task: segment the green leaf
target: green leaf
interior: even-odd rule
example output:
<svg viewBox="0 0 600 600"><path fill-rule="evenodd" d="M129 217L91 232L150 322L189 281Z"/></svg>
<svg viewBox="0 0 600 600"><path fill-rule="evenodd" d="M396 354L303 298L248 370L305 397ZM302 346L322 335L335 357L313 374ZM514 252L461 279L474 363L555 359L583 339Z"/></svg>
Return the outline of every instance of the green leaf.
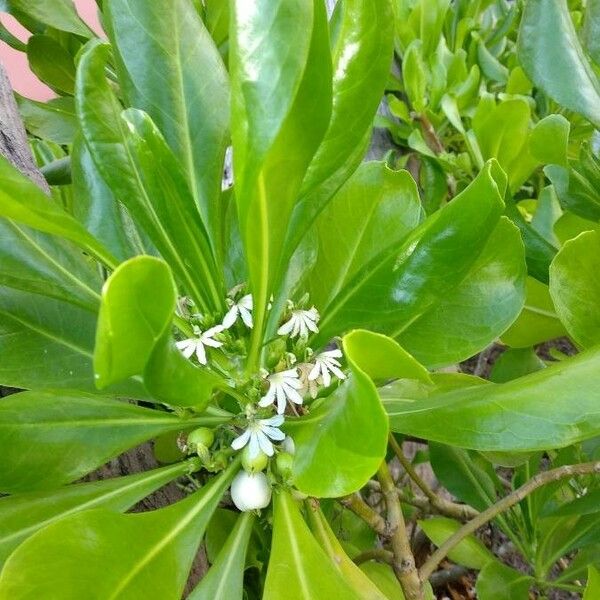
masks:
<svg viewBox="0 0 600 600"><path fill-rule="evenodd" d="M2 260L0 264L0 284L9 287L59 299L79 306L95 313L99 304L99 292L102 282L97 271L81 252L74 248L67 242L60 239L29 228L9 219L0 219L0 249L2 253Z"/></svg>
<svg viewBox="0 0 600 600"><path fill-rule="evenodd" d="M299 600L329 600L333 597L340 597L346 600L358 600L362 597L353 590L342 575L336 570L331 561L314 538L301 516L298 506L288 492L282 491L274 496L273 537L270 557L263 594L263 600L282 600L292 598Z"/></svg>
<svg viewBox="0 0 600 600"><path fill-rule="evenodd" d="M416 184L408 171L392 171L382 162L368 162L362 164L353 175L336 194L318 218L316 224L319 246L319 255L308 284L311 300L323 312L348 281L372 259L392 245L401 243L421 221L421 208Z"/></svg>
<svg viewBox="0 0 600 600"><path fill-rule="evenodd" d="M356 595L363 600L387 600L385 596L370 580L349 557L336 537L319 507L308 501L305 506L309 526L315 538L327 555L336 569L340 572L344 579L353 589Z"/></svg>
<svg viewBox="0 0 600 600"><path fill-rule="evenodd" d="M355 330L344 337L345 349L349 358L365 373L375 381L383 381L393 379L416 379L428 383L432 383L428 371L396 342L386 336L365 330Z"/></svg>
<svg viewBox="0 0 600 600"><path fill-rule="evenodd" d="M219 417L200 417L186 421L167 413L143 408L124 402L84 394L28 392L22 392L3 399L0 405L0 444L6 464L10 466L10 470L3 470L0 476L0 489L4 492L17 492L53 489L77 479L93 470L124 451L159 434L182 429L191 424L215 423L224 420Z"/></svg>
<svg viewBox="0 0 600 600"><path fill-rule="evenodd" d="M369 561L361 563L360 568L368 577L384 594L387 600L405 600L401 586L392 569L389 565L373 561Z"/></svg>
<svg viewBox="0 0 600 600"><path fill-rule="evenodd" d="M502 342L514 348L528 348L533 345L565 335L566 331L557 314L551 298L548 286L531 277L526 278L526 293L525 304L518 318L501 337Z"/></svg>
<svg viewBox="0 0 600 600"><path fill-rule="evenodd" d="M456 563L472 569L482 569L490 560L494 560L494 556L481 541L471 534L465 538L448 553L448 557ZM460 529L461 523L453 519L442 517L434 517L424 520L418 521L421 528L427 536L435 545L439 546Z"/></svg>
<svg viewBox="0 0 600 600"><path fill-rule="evenodd" d="M571 336L583 347L590 347L600 342L600 316L597 305L600 301L600 281L598 277L600 266L600 231L588 231L566 242L555 258L550 269L550 292L559 317Z"/></svg>
<svg viewBox="0 0 600 600"><path fill-rule="evenodd" d="M328 32L325 8L321 0L258 0L249 11L246 0L236 0L232 3L230 49L230 68L232 84L232 131L234 170L236 179L236 196L241 236L244 243L254 301L254 329L250 363L256 362L263 331L267 304L277 272L290 216L307 168L328 127L331 111L331 70Z"/></svg>
<svg viewBox="0 0 600 600"><path fill-rule="evenodd" d="M56 596L56 581L60 582L60 596L64 598L88 597L91 589L98 598L159 598L166 600L180 600L191 566L207 524L237 468L236 462L226 471L189 497L169 507L145 513L122 515L103 509L80 512L56 522L30 537L9 558L0 576L0 600L23 600Z"/></svg>
<svg viewBox="0 0 600 600"><path fill-rule="evenodd" d="M547 449L549 439L554 448L559 448L600 435L600 413L597 408L600 401L600 349L595 348L543 370L503 384L491 384L432 394L425 400L414 400L409 397L395 396L393 386L381 394L389 416L391 430L452 445L479 450L524 452Z"/></svg>
<svg viewBox="0 0 600 600"><path fill-rule="evenodd" d="M177 293L169 267L160 259L148 256L139 256L122 263L112 274L103 287L94 354L94 369L97 387L101 388L143 372L155 345L172 323L176 307Z"/></svg>
<svg viewBox="0 0 600 600"><path fill-rule="evenodd" d="M552 114L540 120L532 129L529 136L529 151L535 159L544 164L555 164L567 166L567 148L570 129L570 123L566 118L558 114Z"/></svg>
<svg viewBox="0 0 600 600"><path fill-rule="evenodd" d="M579 43L568 9L566 0L528 0L524 7L518 39L518 53L521 65L533 83L559 104L584 116L592 122L596 127L600 127L600 82L588 62Z"/></svg>
<svg viewBox="0 0 600 600"><path fill-rule="evenodd" d="M0 157L0 177L2 184L0 191L0 216L56 236L62 237L71 241L108 266L116 265L116 260L104 246L94 238L70 215L47 197L36 184L22 174L4 157Z"/></svg>
<svg viewBox="0 0 600 600"><path fill-rule="evenodd" d="M79 17L72 0L5 0L6 7L2 10L15 11L22 13L44 24L60 30L73 33L85 37L90 37L92 32Z"/></svg>
<svg viewBox="0 0 600 600"><path fill-rule="evenodd" d="M200 211L205 224L214 237L220 232L219 202L225 150L229 136L229 82L227 72L220 55L192 3L187 0L175 0L166 4L160 2L142 3L132 0L112 0L107 6L111 38L120 62L126 74L121 79L129 104L148 113L160 130L184 169L192 192L190 200Z"/></svg>
<svg viewBox="0 0 600 600"><path fill-rule="evenodd" d="M503 383L542 369L547 368L543 360L539 358L531 346L526 348L511 348L502 353L493 366L490 375L490 381L497 383Z"/></svg>
<svg viewBox="0 0 600 600"><path fill-rule="evenodd" d="M600 572L594 567L590 565L588 568L588 575L586 588L584 592L582 600L593 600L600 596Z"/></svg>
<svg viewBox="0 0 600 600"><path fill-rule="evenodd" d="M34 35L29 38L27 45L27 53L30 69L40 80L50 86L68 94L74 94L75 74L75 69L73 58L66 49L53 38L46 35Z"/></svg>
<svg viewBox="0 0 600 600"><path fill-rule="evenodd" d="M184 474L189 470L189 465L183 462L174 465L141 473L99 481L71 485L52 492L32 492L14 495L0 499L0 526L3 532L3 537L0 541L0 566L4 562L16 547L37 531L60 519L80 511L101 507L116 511L126 511L140 500L171 481Z"/></svg>
<svg viewBox="0 0 600 600"><path fill-rule="evenodd" d="M243 596L243 578L245 567L245 558L255 518L254 513L246 512L238 516L236 524L214 563L198 585L187 598L187 600L203 600L209 598L213 600L241 600Z"/></svg>
<svg viewBox="0 0 600 600"><path fill-rule="evenodd" d="M61 97L52 99L46 102L39 102L15 95L21 116L28 132L42 139L51 141L58 144L72 144L78 127L73 98L69 97Z"/></svg>
<svg viewBox="0 0 600 600"><path fill-rule="evenodd" d="M375 387L369 378L353 361L345 346L346 337L344 343L345 352L351 371L351 376L306 416L298 419L288 420L285 425L296 445L293 466L293 480L296 487L306 494L317 497L337 497L351 493L361 488L379 467L387 450L388 422Z"/></svg>
<svg viewBox="0 0 600 600"><path fill-rule="evenodd" d="M600 2L597 0L589 0L586 3L586 9L582 34L582 39L584 47L594 62L600 66Z"/></svg>
<svg viewBox="0 0 600 600"><path fill-rule="evenodd" d="M528 600L530 587L533 585L534 581L532 577L523 574L495 560L488 563L481 571L478 576L476 587L479 600Z"/></svg>

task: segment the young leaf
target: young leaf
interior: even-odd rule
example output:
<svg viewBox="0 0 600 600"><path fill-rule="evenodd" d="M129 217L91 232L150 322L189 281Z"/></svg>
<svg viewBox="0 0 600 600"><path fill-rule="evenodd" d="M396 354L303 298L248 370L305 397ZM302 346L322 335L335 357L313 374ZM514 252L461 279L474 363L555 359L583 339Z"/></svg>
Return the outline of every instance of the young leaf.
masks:
<svg viewBox="0 0 600 600"><path fill-rule="evenodd" d="M600 349L596 348L540 371L503 384L491 384L432 394L425 400L414 401L410 398L394 396L393 385L383 393L383 402L389 417L392 430L452 445L479 450L521 452L547 449L549 439L553 447L558 448L600 435L600 413L597 408L600 397ZM550 401L552 410L548 409Z"/></svg>
<svg viewBox="0 0 600 600"><path fill-rule="evenodd" d="M523 68L533 83L561 105L584 116L597 127L600 127L600 82L586 58L581 47L570 16L566 0L528 0L524 8L518 39L518 55Z"/></svg>
<svg viewBox="0 0 600 600"><path fill-rule="evenodd" d="M63 46L54 39L46 35L34 35L29 38L27 46L27 52L30 69L42 81L48 85L68 94L73 94L75 81L75 68L72 57Z"/></svg>
<svg viewBox="0 0 600 600"><path fill-rule="evenodd" d="M560 319L575 341L585 347L591 347L600 342L600 316L597 305L600 301L600 282L598 278L598 271L600 267L600 231L588 231L571 240L567 241L555 258L550 269L550 293Z"/></svg>
<svg viewBox="0 0 600 600"><path fill-rule="evenodd" d="M236 524L219 554L217 558L201 581L186 599L189 600L202 600L210 598L212 600L243 600L243 578L245 567L246 554L255 519L254 513L246 512L238 516Z"/></svg>
<svg viewBox="0 0 600 600"><path fill-rule="evenodd" d="M55 522L32 536L17 549L8 560L0 576L0 600L24 600L56 596L57 592L64 598L88 597L91 588L99 598L159 598L166 600L177 600L181 598L187 577L208 522L235 472L238 463L234 463L226 471L189 497L168 507L150 512L124 515L103 509L80 512Z"/></svg>
<svg viewBox="0 0 600 600"><path fill-rule="evenodd" d="M293 480L297 488L307 494L318 497L337 497L351 493L361 488L375 472L383 459L387 448L388 422L375 387L367 375L354 362L346 347L345 351L352 373L350 378L344 382L305 417L287 421L286 427L290 431L296 446L293 467Z"/></svg>
<svg viewBox="0 0 600 600"><path fill-rule="evenodd" d="M116 511L126 511L140 500L188 471L190 466L184 462L174 465L131 475L104 480L75 484L53 491L33 492L18 494L0 499L0 526L4 534L0 542L0 564L1 566L16 547L37 531L60 519L80 511L96 508L105 508Z"/></svg>
<svg viewBox="0 0 600 600"><path fill-rule="evenodd" d="M201 19L189 0L175 0L166 4L160 2L142 3L131 0L112 0L107 6L110 32L119 61L125 71L122 79L129 104L148 113L160 130L185 170L192 194L190 200L200 211L206 227L214 238L220 230L219 200L225 150L229 135L229 80L223 61Z"/></svg>
<svg viewBox="0 0 600 600"><path fill-rule="evenodd" d="M341 597L345 600L361 600L361 596L351 588L344 578L333 566L331 561L311 534L300 513L299 507L287 491L282 491L274 496L273 537L271 552L262 600L284 600L290 598L296 598L304 600L329 600L333 597Z"/></svg>
<svg viewBox="0 0 600 600"><path fill-rule="evenodd" d="M224 420L219 417L201 417L185 421L171 414L144 408L111 399L79 394L60 393L22 392L4 399L0 404L0 447L10 470L3 470L0 476L0 491L11 493L55 488L78 479L122 452L160 434L185 428L191 424L215 423Z"/></svg>
<svg viewBox="0 0 600 600"><path fill-rule="evenodd" d="M138 375L143 372L154 346L171 324L175 313L177 294L169 267L160 259L147 256L139 256L122 263L112 274L104 285L98 321L94 354L94 369L97 385L100 389L134 375Z"/></svg>
<svg viewBox="0 0 600 600"><path fill-rule="evenodd" d="M22 97L15 94L20 113L28 132L44 140L48 140L57 144L69 144L73 143L78 127L74 101L72 97L61 97L52 99L46 102L39 102Z"/></svg>
<svg viewBox="0 0 600 600"><path fill-rule="evenodd" d="M8 0L8 11L14 10L24 14L44 24L63 31L70 32L83 37L92 37L92 32L80 18L77 12L72 0Z"/></svg>
<svg viewBox="0 0 600 600"><path fill-rule="evenodd" d="M478 576L476 587L479 600L527 600L529 597L529 590L534 582L533 578L507 566L496 560L492 560L482 569Z"/></svg>

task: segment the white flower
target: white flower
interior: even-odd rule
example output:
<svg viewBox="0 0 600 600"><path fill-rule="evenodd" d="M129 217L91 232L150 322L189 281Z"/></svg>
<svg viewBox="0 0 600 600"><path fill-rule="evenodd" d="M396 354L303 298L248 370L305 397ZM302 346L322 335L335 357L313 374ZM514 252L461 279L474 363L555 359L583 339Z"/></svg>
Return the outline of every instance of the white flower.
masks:
<svg viewBox="0 0 600 600"><path fill-rule="evenodd" d="M251 473L241 470L234 478L231 485L231 498L237 508L243 512L264 508L268 506L270 502L272 492L266 476L263 472Z"/></svg>
<svg viewBox="0 0 600 600"><path fill-rule="evenodd" d="M258 404L262 407L268 406L277 401L277 411L280 415L284 413L288 399L297 404L303 404L302 396L296 391L302 388L302 384L298 377L297 369L296 368L274 373L267 377L269 384L269 390L261 399Z"/></svg>
<svg viewBox="0 0 600 600"><path fill-rule="evenodd" d="M304 397L308 393L313 400L318 396L319 385L316 380L310 380L308 377L314 366L312 363L300 363L296 366L299 372L299 379L302 385L298 392Z"/></svg>
<svg viewBox="0 0 600 600"><path fill-rule="evenodd" d="M239 316L240 316L245 325L249 328L253 328L253 321L251 312L253 308L253 302L252 295L248 294L241 298L238 302L233 304L230 309L226 314L221 325L228 329L234 324Z"/></svg>
<svg viewBox="0 0 600 600"><path fill-rule="evenodd" d="M342 352L338 349L326 351L316 356L314 366L308 375L308 379L312 381L316 380L321 375L325 387L329 386L331 382L331 372L340 379L345 379L346 377L342 370L340 369L341 365L337 359L342 357Z"/></svg>
<svg viewBox="0 0 600 600"><path fill-rule="evenodd" d="M225 329L222 325L218 325L203 332L196 326L194 326L194 333L197 337L186 339L176 343L177 347L186 358L190 358L195 352L199 362L203 365L207 365L207 360L205 346L217 348L222 346L222 342L213 339L213 336L221 332Z"/></svg>
<svg viewBox="0 0 600 600"><path fill-rule="evenodd" d="M249 443L249 453L251 458L255 457L261 451L268 456L273 456L274 450L271 440L276 441L282 441L286 436L279 428L285 419L282 415L277 415L268 419L249 419L246 430L232 442L231 447L236 450L240 450Z"/></svg>
<svg viewBox="0 0 600 600"><path fill-rule="evenodd" d="M308 337L310 331L314 333L319 332L316 324L319 320L320 316L316 308L314 306L308 310L293 310L290 319L276 330L279 335L284 335L288 334L292 337L300 336L303 337Z"/></svg>

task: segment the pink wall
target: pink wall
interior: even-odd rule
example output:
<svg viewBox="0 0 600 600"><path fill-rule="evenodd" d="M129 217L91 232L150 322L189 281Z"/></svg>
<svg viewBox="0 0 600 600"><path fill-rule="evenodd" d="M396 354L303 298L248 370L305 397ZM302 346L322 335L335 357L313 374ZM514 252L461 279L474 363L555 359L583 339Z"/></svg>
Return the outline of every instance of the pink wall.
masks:
<svg viewBox="0 0 600 600"><path fill-rule="evenodd" d="M55 95L49 88L39 81L35 75L29 70L26 55L13 49L0 40L0 59L7 71L13 87L21 95L37 100L47 100ZM74 0L75 4L80 15L94 31L101 34L101 28L98 20L95 0ZM30 34L10 15L0 12L0 19L10 32L21 40L26 41Z"/></svg>

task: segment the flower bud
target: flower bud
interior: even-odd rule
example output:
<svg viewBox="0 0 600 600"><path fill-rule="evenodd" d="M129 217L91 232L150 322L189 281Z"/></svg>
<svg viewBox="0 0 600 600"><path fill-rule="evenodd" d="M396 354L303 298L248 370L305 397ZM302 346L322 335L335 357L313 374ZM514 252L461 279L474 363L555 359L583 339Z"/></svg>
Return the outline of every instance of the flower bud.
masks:
<svg viewBox="0 0 600 600"><path fill-rule="evenodd" d="M264 508L269 505L271 498L271 489L266 476L263 472L253 473L248 473L242 469L235 477L231 485L231 498L237 508L243 512Z"/></svg>
<svg viewBox="0 0 600 600"><path fill-rule="evenodd" d="M214 432L210 429L205 427L201 427L194 430L188 434L187 440L187 444L190 449L195 450L197 446L202 446L208 448L213 444L214 440Z"/></svg>
<svg viewBox="0 0 600 600"><path fill-rule="evenodd" d="M268 456L261 451L259 451L257 455L252 456L250 452L250 446L246 445L242 452L242 465L245 471L249 473L254 473L263 471L266 467L268 463Z"/></svg>
<svg viewBox="0 0 600 600"><path fill-rule="evenodd" d="M292 472L293 456L285 452L279 452L276 458L276 465L277 471L281 477L285 480L290 479Z"/></svg>

